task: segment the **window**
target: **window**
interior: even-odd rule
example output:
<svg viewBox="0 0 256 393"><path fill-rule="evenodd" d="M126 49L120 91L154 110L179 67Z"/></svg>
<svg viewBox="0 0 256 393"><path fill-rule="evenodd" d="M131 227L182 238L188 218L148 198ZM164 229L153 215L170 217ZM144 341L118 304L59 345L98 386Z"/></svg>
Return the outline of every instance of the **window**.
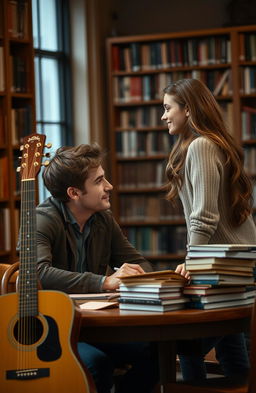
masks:
<svg viewBox="0 0 256 393"><path fill-rule="evenodd" d="M53 153L59 146L72 144L71 117L71 98L69 56L69 13L68 0L32 0L33 34L35 53L35 78L36 100L36 116L37 132L47 135L46 143L52 143L51 153ZM39 176L39 202L46 198L48 194L47 190L43 186L41 176Z"/></svg>

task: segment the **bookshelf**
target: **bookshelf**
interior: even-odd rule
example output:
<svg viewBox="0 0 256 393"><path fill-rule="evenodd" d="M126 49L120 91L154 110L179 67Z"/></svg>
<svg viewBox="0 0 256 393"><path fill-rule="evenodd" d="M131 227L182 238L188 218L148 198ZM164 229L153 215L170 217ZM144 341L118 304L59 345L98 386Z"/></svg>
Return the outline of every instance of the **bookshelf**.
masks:
<svg viewBox="0 0 256 393"><path fill-rule="evenodd" d="M16 169L19 165L19 160L20 152L19 148L22 141L22 137L31 133L35 126L35 105L34 82L34 71L31 0L2 0L0 4L0 262L11 263L18 259L16 249L19 226L20 186L19 176L16 172Z"/></svg>
<svg viewBox="0 0 256 393"><path fill-rule="evenodd" d="M112 209L121 226L131 242L150 260L163 262L163 266L173 267L185 256L186 230L182 209L179 200L175 209L164 200L164 194L161 187L164 182L164 170L173 141L173 137L169 135L166 126L161 123L163 89L169 82L184 78L197 78L205 82L215 96L221 107L230 131L245 150L245 164L249 173L256 178L256 37L256 26L233 27L165 34L117 37L107 39L109 110L109 120L112 179L114 186L112 198Z"/></svg>

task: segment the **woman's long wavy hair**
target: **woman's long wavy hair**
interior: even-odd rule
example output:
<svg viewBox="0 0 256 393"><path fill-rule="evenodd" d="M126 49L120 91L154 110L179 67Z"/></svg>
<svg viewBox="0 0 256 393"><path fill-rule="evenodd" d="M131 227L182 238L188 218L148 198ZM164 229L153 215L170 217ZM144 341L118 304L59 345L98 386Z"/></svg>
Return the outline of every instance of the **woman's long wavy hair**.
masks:
<svg viewBox="0 0 256 393"><path fill-rule="evenodd" d="M169 85L164 89L164 93L172 96L181 108L187 108L189 112L188 119L183 132L178 138L171 151L166 169L166 173L168 181L166 186L167 192L166 198L170 201L174 201L178 194L178 190L182 187L185 161L188 148L191 142L199 136L204 136L219 146L226 158L226 163L229 167L230 184L227 192L230 199L230 221L232 225L237 226L241 225L251 213L252 207L252 187L250 179L246 174L243 168L243 153L242 148L235 143L235 141L228 131L222 116L221 110L214 97L207 87L201 81L194 79L183 79Z"/></svg>

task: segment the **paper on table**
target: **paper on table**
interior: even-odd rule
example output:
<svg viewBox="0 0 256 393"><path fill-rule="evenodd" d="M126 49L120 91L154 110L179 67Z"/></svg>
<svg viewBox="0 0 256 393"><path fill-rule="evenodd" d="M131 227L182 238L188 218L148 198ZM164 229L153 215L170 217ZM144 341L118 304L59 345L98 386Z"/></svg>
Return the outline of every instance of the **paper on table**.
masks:
<svg viewBox="0 0 256 393"><path fill-rule="evenodd" d="M108 302L98 301L89 301L84 303L78 306L81 307L79 308L86 310L96 310L108 308L118 307L119 305L119 303L118 302L114 302L106 301Z"/></svg>
<svg viewBox="0 0 256 393"><path fill-rule="evenodd" d="M77 294L69 294L69 295L72 299L79 300L108 300L116 298L117 298L121 295L117 292L103 292L99 293L95 293Z"/></svg>

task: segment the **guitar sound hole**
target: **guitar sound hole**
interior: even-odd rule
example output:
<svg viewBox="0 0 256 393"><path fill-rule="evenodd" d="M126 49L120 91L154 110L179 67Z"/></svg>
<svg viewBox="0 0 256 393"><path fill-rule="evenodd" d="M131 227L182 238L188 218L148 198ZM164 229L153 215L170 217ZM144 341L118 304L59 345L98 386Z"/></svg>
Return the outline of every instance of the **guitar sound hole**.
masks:
<svg viewBox="0 0 256 393"><path fill-rule="evenodd" d="M40 320L37 318L33 316L28 316L18 319L14 327L14 334L16 341L23 345L31 345L35 343L41 338L43 331L43 326Z"/></svg>

